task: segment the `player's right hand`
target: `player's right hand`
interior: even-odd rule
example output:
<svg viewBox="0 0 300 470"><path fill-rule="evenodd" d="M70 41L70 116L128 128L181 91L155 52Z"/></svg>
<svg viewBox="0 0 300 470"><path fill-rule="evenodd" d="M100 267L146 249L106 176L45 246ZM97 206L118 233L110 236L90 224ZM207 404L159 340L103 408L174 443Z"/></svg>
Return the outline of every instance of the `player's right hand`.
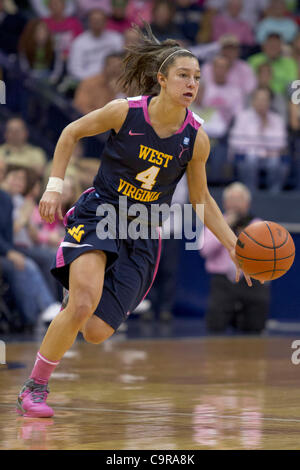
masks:
<svg viewBox="0 0 300 470"><path fill-rule="evenodd" d="M236 257L235 249L231 249L233 250L229 251L230 256L236 267L236 282L239 282L241 274L242 272L244 276L247 283L249 287L252 287L252 281L249 275L248 275L242 271L239 265L238 261Z"/></svg>
<svg viewBox="0 0 300 470"><path fill-rule="evenodd" d="M62 196L59 192L51 191L45 191L40 201L39 206L39 212L42 219L47 222L52 224L55 220L56 213L61 221L63 219L62 211L61 207L62 201Z"/></svg>

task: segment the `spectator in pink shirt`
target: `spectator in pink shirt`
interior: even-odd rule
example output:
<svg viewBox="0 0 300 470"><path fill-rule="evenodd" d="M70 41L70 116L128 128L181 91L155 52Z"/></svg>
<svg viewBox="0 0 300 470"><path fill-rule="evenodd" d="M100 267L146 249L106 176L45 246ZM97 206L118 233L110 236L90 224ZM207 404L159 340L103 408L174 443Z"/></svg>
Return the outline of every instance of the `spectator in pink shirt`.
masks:
<svg viewBox="0 0 300 470"><path fill-rule="evenodd" d="M204 75L202 85L204 89L203 96L202 105L206 107L214 107L219 110L228 128L232 120L244 107L244 99L242 91L229 83L228 77L230 66L229 60L223 56L216 56L212 63L212 76L208 79Z"/></svg>
<svg viewBox="0 0 300 470"><path fill-rule="evenodd" d="M76 3L77 11L79 15L82 19L84 19L88 16L89 12L95 9L101 9L105 14L109 16L110 15L112 10L111 5L111 0L76 0Z"/></svg>
<svg viewBox="0 0 300 470"><path fill-rule="evenodd" d="M210 333L223 333L230 325L239 331L247 333L260 333L264 328L269 309L270 296L269 283L262 284L258 281L253 280L253 286L249 288L244 278L237 283L235 281L235 267L229 256L228 252L212 232L205 228L204 237L204 244L199 253L205 258L205 269L211 276L211 287L206 316L206 327ZM237 235L248 225L259 220L250 213L251 193L243 184L235 182L224 189L223 197L224 216L231 228Z"/></svg>
<svg viewBox="0 0 300 470"><path fill-rule="evenodd" d="M152 0L129 0L127 7L126 15L130 21L135 23L140 26L144 26L143 25L141 18L150 24L152 20L152 12L154 1Z"/></svg>
<svg viewBox="0 0 300 470"><path fill-rule="evenodd" d="M229 69L227 79L228 84L236 87L242 91L246 98L255 89L257 81L255 74L247 62L239 58L240 50L240 43L238 38L233 35L226 35L221 37L219 41L221 46L220 55L226 57L229 63ZM213 79L213 64L207 61L201 69L201 78L207 83Z"/></svg>
<svg viewBox="0 0 300 470"><path fill-rule="evenodd" d="M242 45L252 46L254 43L254 36L252 30L250 26L245 20L241 19L241 14L243 6L242 0L228 0L226 11L217 15L213 19L213 40L217 41L226 34L232 34L236 36L239 40Z"/></svg>
<svg viewBox="0 0 300 470"><path fill-rule="evenodd" d="M83 28L81 22L75 17L66 17L64 12L65 4L63 0L49 0L49 8L51 13L49 17L42 19L47 24L48 28L52 33L55 41L55 48L61 55L63 59L67 58L69 54L71 45L73 41L77 36L83 32Z"/></svg>
<svg viewBox="0 0 300 470"><path fill-rule="evenodd" d="M208 165L208 176L210 184L218 183L224 180L225 176L227 161L227 144L226 139L228 131L233 119L244 107L244 96L241 89L228 83L229 63L228 59L223 56L218 56L213 60L212 67L212 76L209 81L204 77L202 84L199 88L199 93L195 103L196 107L198 104L206 109L210 108L218 113L218 120L222 122L218 125L219 129L222 123L223 134L219 137L219 141L212 148L212 155L209 160Z"/></svg>
<svg viewBox="0 0 300 470"><path fill-rule="evenodd" d="M127 16L127 6L128 0L111 0L112 12L110 17L109 17L107 22L106 29L118 32L118 33L122 34L131 27L131 22Z"/></svg>
<svg viewBox="0 0 300 470"><path fill-rule="evenodd" d="M265 171L266 177L266 185L269 190L273 192L277 192L283 189L288 169L286 164L283 160L287 145L287 134L284 119L278 114L270 110L272 92L267 88L257 88L254 93L251 106L237 115L233 128L231 129L229 141L230 149L230 153L235 156L237 172L239 180L246 184L252 191L259 187L261 169Z"/></svg>

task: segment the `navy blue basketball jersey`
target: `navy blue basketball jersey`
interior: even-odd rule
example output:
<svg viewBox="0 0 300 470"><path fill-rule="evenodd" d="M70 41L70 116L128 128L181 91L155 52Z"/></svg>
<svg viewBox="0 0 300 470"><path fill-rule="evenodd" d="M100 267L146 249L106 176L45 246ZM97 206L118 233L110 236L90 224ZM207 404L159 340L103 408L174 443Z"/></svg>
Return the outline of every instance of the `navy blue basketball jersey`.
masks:
<svg viewBox="0 0 300 470"><path fill-rule="evenodd" d="M175 189L193 155L193 150L197 132L204 120L191 111L187 109L185 119L180 129L170 137L160 138L152 127L148 112L148 107L152 97L148 96L128 97L129 107L127 116L121 128L117 134L112 129L101 158L101 165L94 181L94 185L99 195L117 205L119 196L127 196L129 205L133 203L142 203L148 205L165 203L170 204Z"/></svg>

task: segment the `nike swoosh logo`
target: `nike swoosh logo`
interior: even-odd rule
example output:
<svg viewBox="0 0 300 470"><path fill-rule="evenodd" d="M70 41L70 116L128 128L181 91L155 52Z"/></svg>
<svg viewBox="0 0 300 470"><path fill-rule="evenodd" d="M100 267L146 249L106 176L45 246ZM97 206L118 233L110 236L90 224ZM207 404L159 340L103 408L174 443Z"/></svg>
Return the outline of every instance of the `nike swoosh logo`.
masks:
<svg viewBox="0 0 300 470"><path fill-rule="evenodd" d="M145 135L145 133L133 133L130 129L129 134L131 136L138 136Z"/></svg>

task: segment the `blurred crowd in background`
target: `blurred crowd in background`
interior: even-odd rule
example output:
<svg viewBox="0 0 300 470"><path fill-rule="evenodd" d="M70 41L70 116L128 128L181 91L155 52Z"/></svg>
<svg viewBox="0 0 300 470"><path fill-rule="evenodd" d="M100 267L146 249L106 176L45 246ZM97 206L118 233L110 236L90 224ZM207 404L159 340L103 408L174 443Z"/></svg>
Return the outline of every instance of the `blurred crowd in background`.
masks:
<svg viewBox="0 0 300 470"><path fill-rule="evenodd" d="M297 92L300 66L300 0L25 0L0 0L0 75L6 86L7 107L0 106L0 174L1 194L0 229L0 266L14 304L8 306L10 311L16 310L22 328L32 328L42 311L45 319L49 312L57 311L63 293L48 271L56 249L64 233L64 226L58 219L52 226L41 220L38 213L38 202L49 175L52 155L46 140L55 146L57 135L46 135L42 130L57 124L58 134L62 131L55 109L64 109L69 121L104 105L111 100L125 96L118 82L126 47L134 45L138 39L133 23L143 28L143 19L150 23L153 32L159 40L174 38L198 57L201 68L201 81L198 96L191 108L205 120L204 127L211 140L211 154L207 168L209 184L222 187L239 180L252 192L259 190L275 193L300 190L300 107L297 100L300 96ZM86 152L85 144L80 142L75 149L66 176L63 197L63 211L70 209L82 191L91 186L101 159L101 153ZM37 93L46 99L30 100ZM10 77L15 77L14 88L10 88ZM33 121L34 111L38 117Z"/></svg>

